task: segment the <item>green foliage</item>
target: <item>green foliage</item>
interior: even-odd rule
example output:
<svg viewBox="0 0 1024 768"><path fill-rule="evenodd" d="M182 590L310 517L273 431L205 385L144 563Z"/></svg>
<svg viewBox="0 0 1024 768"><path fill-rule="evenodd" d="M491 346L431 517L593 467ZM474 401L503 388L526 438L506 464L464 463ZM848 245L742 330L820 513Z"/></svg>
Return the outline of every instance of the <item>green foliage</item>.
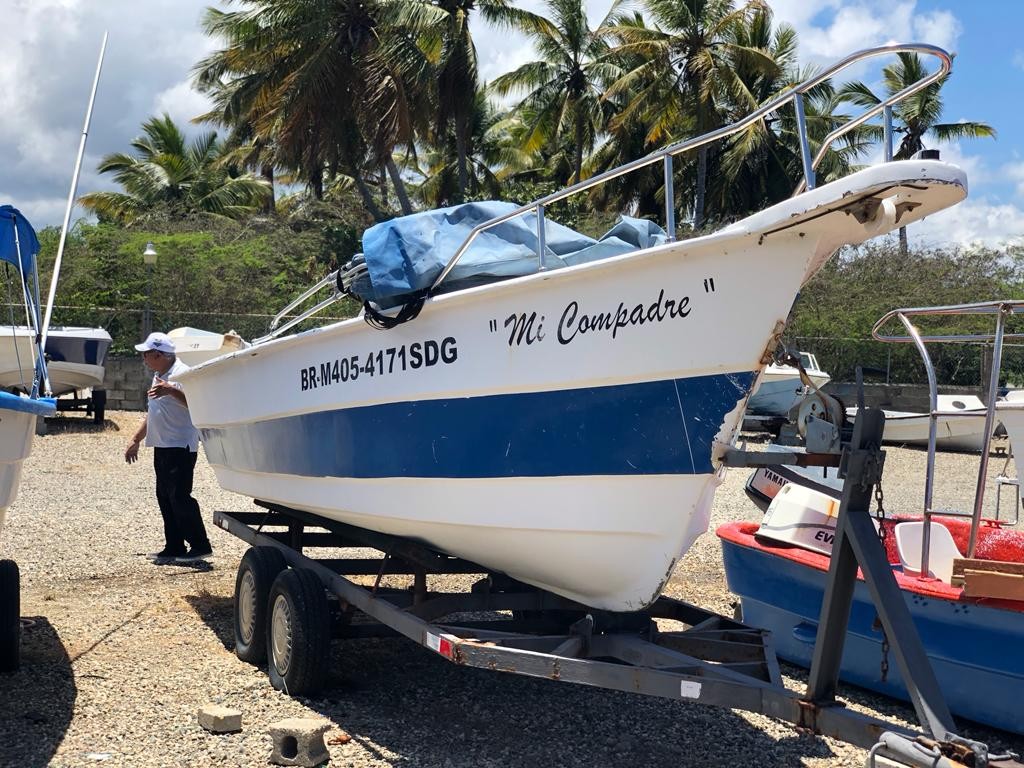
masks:
<svg viewBox="0 0 1024 768"><path fill-rule="evenodd" d="M922 383L926 381L924 364L913 344L885 344L872 340L871 330L877 320L892 309L981 302L1020 296L1024 290L1024 250L1017 248L1000 251L986 248L914 250L904 254L891 238L879 244L851 251L829 261L803 290L792 311L786 337L817 356L819 363L837 380L854 381L856 365L864 365L866 372L899 383ZM939 384L976 385L981 383L983 344L930 344L928 348L934 364ZM914 323L923 334L994 333L994 317L920 318ZM1024 350L1007 344L1003 368L1005 377L1018 382L1024 377ZM888 335L906 335L901 325L896 321L885 326ZM1008 330L1024 331L1024 323L1008 324Z"/></svg>
<svg viewBox="0 0 1024 768"><path fill-rule="evenodd" d="M78 225L67 240L55 303L53 324L104 327L114 339L114 351L129 351L141 336L144 309L150 301L153 329L164 330L187 325L221 333L232 328L249 340L265 333L272 316L292 298L328 272L332 265L351 256L357 243L354 226L339 221L327 226L294 226L275 220L255 220L246 225L203 218L186 222L169 222L143 230L123 229L108 223ZM47 284L53 265L60 230L48 228L40 232L42 276ZM359 308L353 301L338 303L327 312L330 317L352 316ZM150 272L141 256L147 242L153 242L159 257Z"/></svg>

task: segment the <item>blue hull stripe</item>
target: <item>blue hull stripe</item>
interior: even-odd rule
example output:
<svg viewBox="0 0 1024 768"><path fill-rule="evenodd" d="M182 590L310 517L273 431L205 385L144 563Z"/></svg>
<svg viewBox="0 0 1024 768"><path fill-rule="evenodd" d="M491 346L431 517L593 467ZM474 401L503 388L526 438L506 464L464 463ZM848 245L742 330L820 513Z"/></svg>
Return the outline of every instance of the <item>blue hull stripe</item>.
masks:
<svg viewBox="0 0 1024 768"><path fill-rule="evenodd" d="M724 418L749 391L755 374L747 372L614 386L453 399L401 402L320 412L201 431L208 461L242 470L312 477L378 478L393 477L446 478L535 477L607 475L699 474L711 472L711 444Z"/></svg>

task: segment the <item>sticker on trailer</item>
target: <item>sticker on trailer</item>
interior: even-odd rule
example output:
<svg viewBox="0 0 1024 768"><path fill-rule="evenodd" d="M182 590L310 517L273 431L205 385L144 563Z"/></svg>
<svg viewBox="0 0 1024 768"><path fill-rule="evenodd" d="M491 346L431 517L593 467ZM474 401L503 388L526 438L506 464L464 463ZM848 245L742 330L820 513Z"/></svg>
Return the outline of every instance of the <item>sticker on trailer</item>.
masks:
<svg viewBox="0 0 1024 768"><path fill-rule="evenodd" d="M435 635L430 632L426 633L425 642L426 647L449 659L453 659L453 644L451 641L451 636L447 636Z"/></svg>
<svg viewBox="0 0 1024 768"><path fill-rule="evenodd" d="M699 699L701 691L702 685L700 682L683 680L680 684L680 694L682 698Z"/></svg>

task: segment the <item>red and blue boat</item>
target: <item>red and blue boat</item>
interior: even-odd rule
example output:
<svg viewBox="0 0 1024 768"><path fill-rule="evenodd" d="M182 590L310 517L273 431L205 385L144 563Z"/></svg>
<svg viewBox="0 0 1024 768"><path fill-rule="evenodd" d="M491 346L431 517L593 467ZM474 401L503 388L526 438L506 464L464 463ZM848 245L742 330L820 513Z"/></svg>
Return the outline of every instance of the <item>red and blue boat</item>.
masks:
<svg viewBox="0 0 1024 768"><path fill-rule="evenodd" d="M934 579L907 575L901 571L892 530L897 519L884 522L886 551L950 710L956 715L1024 736L1024 601L965 597L962 589ZM771 630L778 657L800 666L810 668L830 559L827 555L757 537L758 523L736 522L722 525L716 531L721 541L729 589L740 598L744 623ZM841 665L841 680L907 701L907 690L894 659L887 658L884 638L871 597L863 580L857 581ZM993 525L979 527L976 558L1024 563L1024 533ZM967 550L970 521L942 518L961 551Z"/></svg>

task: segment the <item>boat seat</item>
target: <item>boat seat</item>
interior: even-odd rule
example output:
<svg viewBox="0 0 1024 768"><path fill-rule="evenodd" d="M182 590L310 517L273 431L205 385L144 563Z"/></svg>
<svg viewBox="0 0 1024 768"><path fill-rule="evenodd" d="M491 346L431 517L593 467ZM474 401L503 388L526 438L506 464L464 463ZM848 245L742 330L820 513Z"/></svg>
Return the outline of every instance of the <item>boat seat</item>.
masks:
<svg viewBox="0 0 1024 768"><path fill-rule="evenodd" d="M947 584L951 582L954 559L962 557L949 529L941 523L930 521L929 576L940 580ZM897 524L894 529L898 554L904 573L910 576L920 576L921 562L922 538L924 527L924 521L905 521Z"/></svg>

